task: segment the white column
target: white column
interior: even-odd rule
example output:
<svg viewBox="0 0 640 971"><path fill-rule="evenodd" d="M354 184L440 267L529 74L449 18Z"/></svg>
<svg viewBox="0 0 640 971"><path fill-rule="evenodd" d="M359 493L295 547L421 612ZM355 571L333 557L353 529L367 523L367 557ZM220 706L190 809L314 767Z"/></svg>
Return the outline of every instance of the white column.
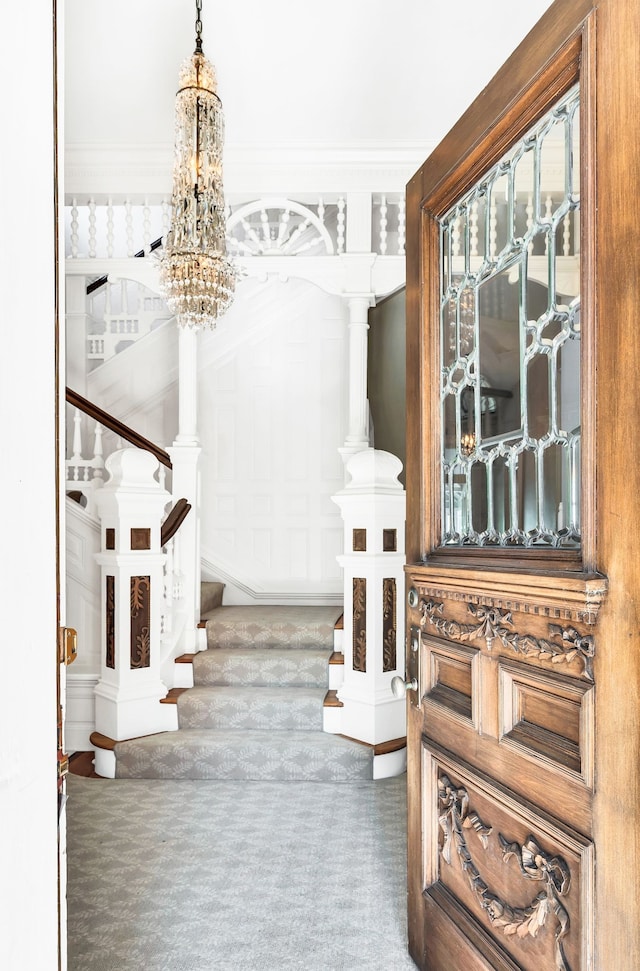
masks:
<svg viewBox="0 0 640 971"><path fill-rule="evenodd" d="M200 551L200 488L199 457L201 452L197 427L197 362L198 332L192 329L179 327L179 411L178 434L173 446L168 449L172 462L172 494L175 501L185 497L191 505L191 509L175 537L176 559L182 572L182 587L186 616L185 626L180 642L181 651L191 653L198 650L197 626L200 620L200 590L201 574Z"/></svg>
<svg viewBox="0 0 640 971"><path fill-rule="evenodd" d="M190 328L179 327L179 357L178 380L179 404L179 424L176 444L199 445L197 426L197 362L198 332Z"/></svg>
<svg viewBox="0 0 640 971"><path fill-rule="evenodd" d="M353 454L369 446L369 421L367 387L368 347L368 310L373 304L373 297L369 294L345 295L349 310L348 411L348 429L344 447L340 449L345 465Z"/></svg>
<svg viewBox="0 0 640 971"><path fill-rule="evenodd" d="M396 699L391 690L391 679L397 675L404 676L404 570L405 492L397 478L402 468L400 460L389 453L369 448L352 456L347 465L351 482L332 499L340 507L344 523L344 554L338 559L344 571L344 681L337 694L342 704L340 733L373 744L404 737L406 733L406 708L404 699Z"/></svg>
<svg viewBox="0 0 640 971"><path fill-rule="evenodd" d="M198 645L197 627L200 620L200 588L201 574L200 551L200 486L199 457L202 449L196 445L181 444L178 438L172 447L168 448L172 463L172 494L175 501L185 497L191 505L191 509L174 537L174 556L181 573L182 598L186 615L185 626L180 639L180 653L194 653L200 649Z"/></svg>
<svg viewBox="0 0 640 971"><path fill-rule="evenodd" d="M160 614L162 601L164 556L160 547L160 528L169 494L159 486L154 476L159 461L150 453L134 447L113 452L105 462L109 480L97 493L95 499L101 524L101 552L95 556L101 568L102 631L100 679L95 689L95 722L97 731L116 740L177 728L176 712L166 710L174 707L159 704L168 692L160 677Z"/></svg>
<svg viewBox="0 0 640 971"><path fill-rule="evenodd" d="M65 283L66 355L66 382L70 387L81 395L86 396L87 356L87 326L88 316L87 312L86 279L84 275L67 275Z"/></svg>

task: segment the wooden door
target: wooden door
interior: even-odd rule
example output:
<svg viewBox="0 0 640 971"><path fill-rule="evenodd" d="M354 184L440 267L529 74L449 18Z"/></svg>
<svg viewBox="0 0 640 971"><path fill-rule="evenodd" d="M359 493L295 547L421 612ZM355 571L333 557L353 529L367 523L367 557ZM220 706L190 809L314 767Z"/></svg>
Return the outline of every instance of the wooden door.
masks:
<svg viewBox="0 0 640 971"><path fill-rule="evenodd" d="M408 185L407 350L407 597L407 671L418 687L408 691L409 825L409 949L419 967L439 971L490 969L629 971L640 967L639 877L640 631L638 612L640 465L634 453L637 423L640 273L638 118L640 114L640 4L635 0L557 0Z"/></svg>

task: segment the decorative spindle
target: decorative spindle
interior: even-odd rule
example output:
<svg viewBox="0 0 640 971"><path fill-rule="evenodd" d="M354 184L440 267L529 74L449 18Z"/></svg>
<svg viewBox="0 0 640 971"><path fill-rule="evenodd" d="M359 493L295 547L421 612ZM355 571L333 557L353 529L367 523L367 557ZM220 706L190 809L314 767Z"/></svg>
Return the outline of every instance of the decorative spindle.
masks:
<svg viewBox="0 0 640 971"><path fill-rule="evenodd" d="M132 207L130 201L125 201L125 221L127 245L127 257L130 258L134 257L133 231Z"/></svg>
<svg viewBox="0 0 640 971"><path fill-rule="evenodd" d="M406 205L405 196L402 195L398 203L398 255L405 255L406 230Z"/></svg>
<svg viewBox="0 0 640 971"><path fill-rule="evenodd" d="M338 256L344 252L345 242L345 201L344 197L340 196L337 202L337 250Z"/></svg>
<svg viewBox="0 0 640 971"><path fill-rule="evenodd" d="M89 258L96 258L96 204L92 198L89 203Z"/></svg>
<svg viewBox="0 0 640 971"><path fill-rule="evenodd" d="M79 409L75 409L74 420L73 442L72 446L73 452L71 462L75 466L74 479L78 480L78 468L79 464L82 460L82 430L81 428L82 416Z"/></svg>
<svg viewBox="0 0 640 971"><path fill-rule="evenodd" d="M78 258L79 252L79 235L78 210L76 197L72 199L71 215L70 239L71 249L71 258Z"/></svg>
<svg viewBox="0 0 640 971"><path fill-rule="evenodd" d="M94 454L92 463L93 473L93 478L99 479L103 479L104 462L103 455L102 434L103 434L101 425L96 423L94 435Z"/></svg>
<svg viewBox="0 0 640 971"><path fill-rule="evenodd" d="M325 208L323 200L323 197L319 197L317 209L317 214L319 222L324 225L325 212Z"/></svg>
<svg viewBox="0 0 640 971"><path fill-rule="evenodd" d="M170 210L168 202L163 198L161 205L162 217L162 235L163 243L166 238L167 234L169 230L170 222Z"/></svg>
<svg viewBox="0 0 640 971"><path fill-rule="evenodd" d="M109 198L107 206L107 256L109 259L113 258L114 252L114 212L111 198Z"/></svg>
<svg viewBox="0 0 640 971"><path fill-rule="evenodd" d="M387 208L386 195L381 195L380 214L380 255L386 255L387 245Z"/></svg>
<svg viewBox="0 0 640 971"><path fill-rule="evenodd" d="M263 208L260 213L261 227L263 239L269 249L270 239L270 233L269 220L268 215L265 209Z"/></svg>
<svg viewBox="0 0 640 971"><path fill-rule="evenodd" d="M289 230L290 210L286 209L280 213L279 226L277 241L277 248L280 250L287 239Z"/></svg>

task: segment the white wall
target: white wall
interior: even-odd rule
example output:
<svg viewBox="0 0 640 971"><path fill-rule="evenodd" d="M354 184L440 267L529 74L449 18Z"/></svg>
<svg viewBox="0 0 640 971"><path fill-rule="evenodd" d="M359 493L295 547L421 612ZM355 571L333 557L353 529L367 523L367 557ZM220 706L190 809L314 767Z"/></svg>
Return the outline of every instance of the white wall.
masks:
<svg viewBox="0 0 640 971"><path fill-rule="evenodd" d="M0 157L0 283L3 329L0 363L0 412L3 429L3 452L0 500L2 512L2 555L0 559L0 596L2 604L2 636L0 669L3 697L0 709L0 965L9 971L31 968L41 971L58 968L57 891L56 692L56 566L55 387L55 333L52 0L33 0L26 21L21 6L14 2L3 6L0 34L0 89L2 93L3 152Z"/></svg>
<svg viewBox="0 0 640 971"><path fill-rule="evenodd" d="M272 275L264 282L249 279L241 284L237 302L215 332L201 335L199 379L199 424L202 447L202 520L201 543L205 574L226 581L224 603L263 602L338 603L342 598L341 572L335 559L342 549L342 522L330 497L344 485L344 470L338 451L346 432L347 309L341 297L327 294L310 283L293 277L284 283Z"/></svg>

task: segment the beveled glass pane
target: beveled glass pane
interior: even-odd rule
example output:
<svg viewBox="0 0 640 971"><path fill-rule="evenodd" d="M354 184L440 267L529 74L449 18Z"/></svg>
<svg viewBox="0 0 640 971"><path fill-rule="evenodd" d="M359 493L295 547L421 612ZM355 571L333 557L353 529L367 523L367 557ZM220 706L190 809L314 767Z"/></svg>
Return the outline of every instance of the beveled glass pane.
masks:
<svg viewBox="0 0 640 971"><path fill-rule="evenodd" d="M482 441L489 440L509 434L520 428L520 370L523 330L520 319L519 294L517 283L511 283L511 269L493 275L479 287L479 366L481 379L480 394L480 407L482 415Z"/></svg>
<svg viewBox="0 0 640 971"><path fill-rule="evenodd" d="M577 546L580 539L580 319L579 186L576 163L578 148L578 88L571 89L442 219L443 272L441 302L443 476L442 480L443 542L450 545L530 545Z"/></svg>

